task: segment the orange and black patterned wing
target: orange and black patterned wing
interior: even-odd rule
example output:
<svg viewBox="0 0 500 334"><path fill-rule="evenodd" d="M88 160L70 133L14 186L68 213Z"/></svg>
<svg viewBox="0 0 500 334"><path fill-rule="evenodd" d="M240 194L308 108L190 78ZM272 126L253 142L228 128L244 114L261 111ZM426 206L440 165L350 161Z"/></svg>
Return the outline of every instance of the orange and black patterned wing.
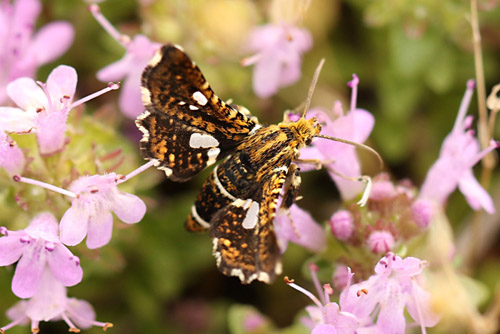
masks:
<svg viewBox="0 0 500 334"><path fill-rule="evenodd" d="M225 156L244 139L261 126L242 112L226 104L215 95L198 67L184 52L180 47L169 44L162 47L146 67L142 76L142 97L146 110L136 121L137 126L143 133L140 148L145 158L154 161L156 166L164 171L173 181L186 181L206 167Z"/></svg>
<svg viewBox="0 0 500 334"><path fill-rule="evenodd" d="M226 275L239 277L243 284L247 284L255 280L270 283L282 272L281 254L274 231L273 222L276 212L278 199L286 179L288 166L283 166L274 169L273 173L261 182L256 184L250 193L242 199L237 199L216 213L212 218L210 224L210 234L213 239L213 252L220 271Z"/></svg>

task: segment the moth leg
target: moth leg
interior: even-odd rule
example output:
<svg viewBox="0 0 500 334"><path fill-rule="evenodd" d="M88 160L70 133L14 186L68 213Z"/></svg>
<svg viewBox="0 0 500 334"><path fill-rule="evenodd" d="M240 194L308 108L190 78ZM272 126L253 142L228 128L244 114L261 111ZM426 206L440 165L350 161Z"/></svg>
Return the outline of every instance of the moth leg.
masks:
<svg viewBox="0 0 500 334"><path fill-rule="evenodd" d="M311 164L315 165L315 169L319 170L320 169L324 166L323 165L331 163L333 161L323 161L319 159L294 159L294 162L298 163Z"/></svg>
<svg viewBox="0 0 500 334"><path fill-rule="evenodd" d="M301 181L300 170L298 165L292 163L289 168L288 171L284 186L284 190L283 199L281 204L280 209L289 209L294 202L298 199L298 194Z"/></svg>

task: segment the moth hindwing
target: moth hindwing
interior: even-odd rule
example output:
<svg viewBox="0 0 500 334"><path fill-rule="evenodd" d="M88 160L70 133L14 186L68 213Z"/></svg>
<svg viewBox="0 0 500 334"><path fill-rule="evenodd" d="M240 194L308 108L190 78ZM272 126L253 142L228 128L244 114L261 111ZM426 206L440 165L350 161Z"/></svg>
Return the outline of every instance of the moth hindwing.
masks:
<svg viewBox="0 0 500 334"><path fill-rule="evenodd" d="M321 128L314 119L307 120L302 117L296 122L263 126L244 108L227 105L214 94L199 69L179 47L170 44L161 48L145 69L142 78L142 94L146 111L135 121L144 135L139 146L146 159L154 161L157 167L164 170L169 178L175 181L185 181L206 167L221 159L226 157L212 172L202 187L187 219L186 228L191 231L209 231L213 241L213 252L220 271L227 275L236 276L245 284L257 280L269 283L281 272L281 255L273 225L280 194L284 197L282 208L287 209L297 196L300 179L298 168L293 162L299 156L299 149L319 133Z"/></svg>

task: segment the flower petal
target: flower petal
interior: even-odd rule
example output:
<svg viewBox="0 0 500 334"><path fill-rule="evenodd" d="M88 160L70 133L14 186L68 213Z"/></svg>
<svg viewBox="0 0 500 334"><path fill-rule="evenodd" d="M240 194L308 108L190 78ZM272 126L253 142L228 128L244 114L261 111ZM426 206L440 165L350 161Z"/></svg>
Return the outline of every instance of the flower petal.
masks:
<svg viewBox="0 0 500 334"><path fill-rule="evenodd" d="M470 206L475 210L482 208L487 212L491 214L495 213L495 208L491 197L487 191L482 187L474 176L472 170L470 169L465 171L460 180L458 185L459 189L465 197Z"/></svg>
<svg viewBox="0 0 500 334"><path fill-rule="evenodd" d="M311 332L311 334L336 334L338 333L335 327L335 326L327 324L321 324L316 326L315 326Z"/></svg>
<svg viewBox="0 0 500 334"><path fill-rule="evenodd" d="M124 192L118 191L119 193L115 198L114 202L111 209L117 216L121 220L126 223L130 224L139 222L144 216L146 212L146 205L138 196Z"/></svg>
<svg viewBox="0 0 500 334"><path fill-rule="evenodd" d="M271 54L262 54L259 60L255 65L253 73L253 89L257 96L263 98L268 97L276 93L278 89L280 80L281 66L279 59L278 59Z"/></svg>
<svg viewBox="0 0 500 334"><path fill-rule="evenodd" d="M57 111L49 113L45 113L39 116L37 122L37 137L41 154L51 154L63 148L65 143L66 124L67 122L68 112L64 110L62 111Z"/></svg>
<svg viewBox="0 0 500 334"><path fill-rule="evenodd" d="M36 112L40 108L47 108L48 102L47 98L45 94L42 89L36 83L32 78L23 77L15 80L11 82L7 85L7 93L12 100L22 109L26 111Z"/></svg>
<svg viewBox="0 0 500 334"><path fill-rule="evenodd" d="M64 65L61 65L52 70L47 80L47 88L53 103L56 107L57 110L61 110L65 103L62 103L61 100L64 97L68 97L70 102L71 102L75 93L78 78L76 70L72 67Z"/></svg>
<svg viewBox="0 0 500 334"><path fill-rule="evenodd" d="M125 81L121 88L119 100L119 104L120 108L125 115L130 118L134 119L141 114L144 110L144 106L142 102L140 87L140 81L141 71L128 76Z"/></svg>
<svg viewBox="0 0 500 334"><path fill-rule="evenodd" d="M35 62L37 66L45 64L58 58L67 51L73 42L74 36L74 29L70 23L62 21L57 21L48 24L39 29L34 38L28 50L28 51L36 56Z"/></svg>
<svg viewBox="0 0 500 334"><path fill-rule="evenodd" d="M101 212L92 216L89 222L87 239L86 244L89 249L93 249L101 247L107 244L111 240L113 225L113 218L111 212Z"/></svg>
<svg viewBox="0 0 500 334"><path fill-rule="evenodd" d="M18 108L8 107L0 107L0 129L10 132L23 133L27 133L35 129L36 125L36 114L30 112L26 112Z"/></svg>
<svg viewBox="0 0 500 334"><path fill-rule="evenodd" d="M36 241L36 243L25 248L24 253L18 263L16 269L12 282L12 290L14 294L21 298L31 298L38 289L46 263L43 241Z"/></svg>
<svg viewBox="0 0 500 334"><path fill-rule="evenodd" d="M61 242L65 244L70 246L74 246L80 243L84 239L87 232L90 215L88 211L83 208L77 203L78 199L74 199L72 206L65 213L62 218L60 222L60 238Z"/></svg>
<svg viewBox="0 0 500 334"><path fill-rule="evenodd" d="M66 288L57 280L52 276L49 270L46 268L44 269L39 288L33 296L28 302L26 313L33 321L48 321L61 316L66 307Z"/></svg>
<svg viewBox="0 0 500 334"><path fill-rule="evenodd" d="M5 266L10 265L16 262L21 257L23 250L23 245L20 240L19 236L5 236L0 238L0 266Z"/></svg>
<svg viewBox="0 0 500 334"><path fill-rule="evenodd" d="M18 148L16 144L4 131L0 129L0 168L4 168L9 175L12 176L16 174L21 174L24 167L25 161L24 155L22 151Z"/></svg>
<svg viewBox="0 0 500 334"><path fill-rule="evenodd" d="M289 219L286 213L280 213L275 221L275 228L278 239L286 239L316 252L322 251L326 244L326 238L325 233L322 227L316 223L312 217L308 212L293 204L289 210ZM281 249L282 253L285 249Z"/></svg>
<svg viewBox="0 0 500 334"><path fill-rule="evenodd" d="M127 53L123 58L105 67L98 71L96 75L97 79L103 82L116 81L123 80L127 75L129 71L132 64L133 57Z"/></svg>
<svg viewBox="0 0 500 334"><path fill-rule="evenodd" d="M96 318L96 315L94 310L90 303L87 302L87 301L74 298L69 298L67 301L67 310L71 315L75 314L79 317L70 317L77 327L83 329L87 329L93 326Z"/></svg>
<svg viewBox="0 0 500 334"><path fill-rule="evenodd" d="M83 271L79 263L79 259L72 254L65 246L61 244L57 244L53 251L48 254L47 259L50 270L53 276L60 282L65 286L72 286L77 284L82 281Z"/></svg>

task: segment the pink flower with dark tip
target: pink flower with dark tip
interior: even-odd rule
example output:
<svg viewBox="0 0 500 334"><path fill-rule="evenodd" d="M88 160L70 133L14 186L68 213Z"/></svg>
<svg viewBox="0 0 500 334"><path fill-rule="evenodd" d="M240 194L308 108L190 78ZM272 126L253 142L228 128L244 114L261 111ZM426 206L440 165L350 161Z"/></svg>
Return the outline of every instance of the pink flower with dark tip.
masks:
<svg viewBox="0 0 500 334"><path fill-rule="evenodd" d="M119 219L126 223L130 224L139 222L143 217L146 211L146 207L143 201L138 197L134 195L120 191L117 187L119 179L115 173L111 173L106 175L83 176L73 182L70 187L70 191L74 194L71 207L66 212L62 218L60 224L60 228L61 240L64 244L73 246L78 244L87 236L86 246L92 249L101 247L107 244L110 240L112 235L113 221L112 211Z"/></svg>
<svg viewBox="0 0 500 334"><path fill-rule="evenodd" d="M78 257L74 256L60 241L58 235L58 224L52 214L48 213L40 213L34 218L26 229L17 231L11 231L4 228L0 228L0 232L5 235L0 238L0 266L8 266L18 261L12 283L12 290L19 298L28 298L32 297L39 287L43 273L47 266L54 278L65 286L72 286L77 284L81 281L83 273Z"/></svg>
<svg viewBox="0 0 500 334"><path fill-rule="evenodd" d="M35 32L35 22L41 10L40 0L17 0L11 1L7 0L0 3L0 45L3 45L0 49L0 103L4 104L7 100L6 86L10 82L21 77L34 77L35 73L39 66L49 63L59 57L68 50L73 41L74 33L72 26L68 22L58 21L47 24Z"/></svg>
<svg viewBox="0 0 500 334"><path fill-rule="evenodd" d="M309 50L312 46L312 38L309 30L282 23L284 24L269 24L258 27L251 33L248 44L250 50L257 53L241 61L244 66L254 65L253 78L253 89L257 96L262 97L268 97L274 95L280 87L284 87L293 84L300 78L301 74L302 54Z"/></svg>

